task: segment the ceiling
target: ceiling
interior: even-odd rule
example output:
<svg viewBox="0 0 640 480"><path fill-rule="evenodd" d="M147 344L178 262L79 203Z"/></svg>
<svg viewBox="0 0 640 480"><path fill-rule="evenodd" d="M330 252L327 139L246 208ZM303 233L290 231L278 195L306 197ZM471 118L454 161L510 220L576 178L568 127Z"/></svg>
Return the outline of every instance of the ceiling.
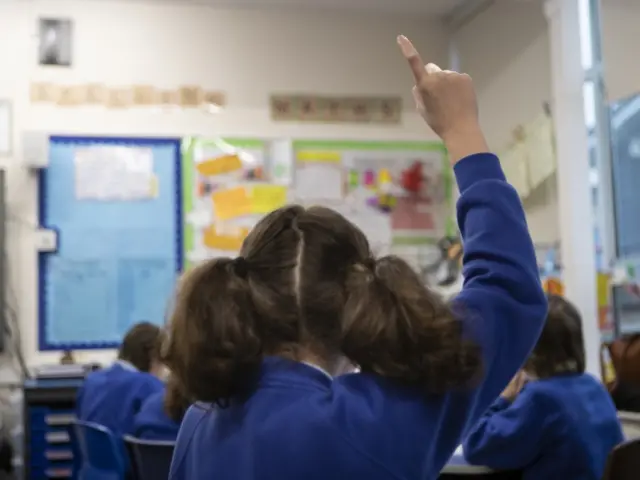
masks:
<svg viewBox="0 0 640 480"><path fill-rule="evenodd" d="M338 9L405 14L418 14L442 17L446 17L463 5L478 3L484 0L179 0L185 2L232 8L291 8L295 9L308 8ZM166 2L172 0L150 0Z"/></svg>

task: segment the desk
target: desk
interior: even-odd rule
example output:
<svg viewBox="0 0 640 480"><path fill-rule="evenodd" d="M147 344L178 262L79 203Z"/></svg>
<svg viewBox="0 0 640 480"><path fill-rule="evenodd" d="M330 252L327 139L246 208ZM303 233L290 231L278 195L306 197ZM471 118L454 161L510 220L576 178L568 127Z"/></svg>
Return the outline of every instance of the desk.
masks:
<svg viewBox="0 0 640 480"><path fill-rule="evenodd" d="M494 473L492 470L487 467L472 465L466 462L462 455L456 451L442 471L442 474L469 475L478 475Z"/></svg>
<svg viewBox="0 0 640 480"><path fill-rule="evenodd" d="M640 413L620 411L618 411L618 417L621 423L625 437L625 438L629 440L633 439L640 438Z"/></svg>
<svg viewBox="0 0 640 480"><path fill-rule="evenodd" d="M449 480L467 478L475 480L483 479L492 480L517 480L521 479L521 472L509 472L495 471L483 466L472 465L466 462L463 456L461 449L459 447L456 451L442 471L439 478L442 480Z"/></svg>
<svg viewBox="0 0 640 480"><path fill-rule="evenodd" d="M24 398L23 402L24 420L24 443L23 460L24 478L31 480L42 480L52 478L71 478L71 473L73 469L73 451L71 425L74 419L75 400L77 392L84 379L73 379L27 380L24 384Z"/></svg>

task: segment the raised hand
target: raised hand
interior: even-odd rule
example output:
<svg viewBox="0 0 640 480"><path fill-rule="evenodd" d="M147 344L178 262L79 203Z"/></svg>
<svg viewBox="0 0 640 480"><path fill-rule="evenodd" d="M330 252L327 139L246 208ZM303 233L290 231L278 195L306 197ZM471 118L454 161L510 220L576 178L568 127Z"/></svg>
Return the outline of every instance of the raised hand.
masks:
<svg viewBox="0 0 640 480"><path fill-rule="evenodd" d="M475 153L486 152L488 149L479 125L477 97L472 80L468 75L441 69L436 65L431 63L425 65L418 52L409 40L403 36L399 36L397 40L404 56L407 60L414 78L413 94L417 109L435 133L442 138L449 150L454 162L465 156Z"/></svg>

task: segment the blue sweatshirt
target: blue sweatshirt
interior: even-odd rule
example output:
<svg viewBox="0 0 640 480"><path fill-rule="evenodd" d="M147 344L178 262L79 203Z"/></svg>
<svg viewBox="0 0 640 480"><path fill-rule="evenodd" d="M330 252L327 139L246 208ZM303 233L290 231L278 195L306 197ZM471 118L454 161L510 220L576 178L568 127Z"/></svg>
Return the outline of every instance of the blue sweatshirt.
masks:
<svg viewBox="0 0 640 480"><path fill-rule="evenodd" d="M132 433L134 415L139 411L143 403L151 394L164 390L164 384L160 379L148 373L138 371L132 366L124 362L116 362L111 367L94 372L88 375L78 393L76 405L76 414L79 420L96 423L107 427L117 436Z"/></svg>
<svg viewBox="0 0 640 480"><path fill-rule="evenodd" d="M523 480L600 480L603 476L608 453L624 439L615 408L609 394L600 382L588 374L560 376L529 382L512 403L500 397L480 420L468 436L463 446L465 458L470 463L485 465L494 469L523 471Z"/></svg>
<svg viewBox="0 0 640 480"><path fill-rule="evenodd" d="M135 417L134 422L133 435L137 438L146 440L163 441L175 441L181 424L169 418L165 411L164 402L165 392L161 391L153 394L143 403L141 408Z"/></svg>
<svg viewBox="0 0 640 480"><path fill-rule="evenodd" d="M477 341L483 349L485 376L476 388L467 391L427 397L416 389L404 388L378 375L366 373L344 375L333 379L313 366L277 358L265 358L257 388L250 398L224 409L203 405L192 406L186 415L179 433L170 476L171 480L212 480L221 476L236 480L344 480L348 479L387 480L435 479L461 440L464 433L486 410L527 358L539 335L546 315L547 303L540 284L534 251L518 195L506 181L497 157L491 154L477 154L462 160L454 168L461 195L457 208L458 222L464 242L464 287L457 299L466 315L462 320L466 334Z"/></svg>

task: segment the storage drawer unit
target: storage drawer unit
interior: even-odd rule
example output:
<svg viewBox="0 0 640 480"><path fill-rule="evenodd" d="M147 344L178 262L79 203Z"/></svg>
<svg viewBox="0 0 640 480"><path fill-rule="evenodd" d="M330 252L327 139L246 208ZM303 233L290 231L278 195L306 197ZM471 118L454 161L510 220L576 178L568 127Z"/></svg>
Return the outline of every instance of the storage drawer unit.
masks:
<svg viewBox="0 0 640 480"><path fill-rule="evenodd" d="M82 383L82 379L64 380L31 380L24 383L24 471L26 480L71 479L73 470L75 446L73 440L72 425L74 418L75 401L78 389Z"/></svg>

